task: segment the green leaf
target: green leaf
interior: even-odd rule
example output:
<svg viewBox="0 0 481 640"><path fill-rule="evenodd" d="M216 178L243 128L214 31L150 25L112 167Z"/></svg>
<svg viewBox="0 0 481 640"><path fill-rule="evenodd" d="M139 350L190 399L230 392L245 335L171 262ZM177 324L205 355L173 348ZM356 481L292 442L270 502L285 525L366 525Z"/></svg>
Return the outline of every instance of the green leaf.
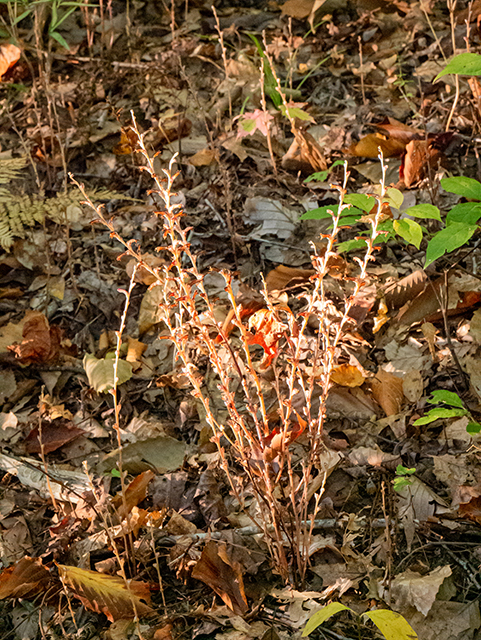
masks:
<svg viewBox="0 0 481 640"><path fill-rule="evenodd" d="M474 76L481 75L481 55L467 52L458 55L451 59L443 71L442 71L434 78L433 82L435 82L442 77L448 74L465 75L469 75Z"/></svg>
<svg viewBox="0 0 481 640"><path fill-rule="evenodd" d="M337 252L340 253L347 252L355 250L364 249L366 248L366 240L362 238L358 238L356 239L350 240L340 243L337 247Z"/></svg>
<svg viewBox="0 0 481 640"><path fill-rule="evenodd" d="M344 160L336 160L327 170L314 173L307 177L304 181L305 185L306 184L312 181L317 181L324 182L334 167L339 166L344 166L347 162Z"/></svg>
<svg viewBox="0 0 481 640"><path fill-rule="evenodd" d="M419 250L423 235L423 229L418 223L410 219L404 219L400 220L394 220L393 225L395 232L402 237L407 243L412 244Z"/></svg>
<svg viewBox="0 0 481 640"><path fill-rule="evenodd" d="M344 610L352 611L349 607L337 602L332 602L315 613L311 617L304 628L302 634L302 638L307 636L324 622L334 615Z"/></svg>
<svg viewBox="0 0 481 640"><path fill-rule="evenodd" d="M49 34L53 39L54 39L63 47L70 52L70 48L68 44L61 34L55 31L49 32Z"/></svg>
<svg viewBox="0 0 481 640"><path fill-rule="evenodd" d="M407 486L413 485L412 484L412 479L411 479L404 477L398 477L393 479L393 489L398 492L400 491Z"/></svg>
<svg viewBox="0 0 481 640"><path fill-rule="evenodd" d="M466 224L476 224L481 217L481 203L475 202L468 202L464 203L460 203L456 205L447 213L446 220L446 225L448 226L454 222L458 222Z"/></svg>
<svg viewBox="0 0 481 640"><path fill-rule="evenodd" d="M417 640L418 636L403 616L396 612L384 609L363 613L361 617L369 619L374 623L387 640Z"/></svg>
<svg viewBox="0 0 481 640"><path fill-rule="evenodd" d="M445 390L436 390L432 392L432 396L427 401L428 403L433 404L438 404L443 403L455 407L464 408L464 404L460 397L456 393Z"/></svg>
<svg viewBox="0 0 481 640"><path fill-rule="evenodd" d="M342 215L339 219L339 226L352 226L358 223L360 218L362 217L362 212L354 208L350 212L355 212L348 215Z"/></svg>
<svg viewBox="0 0 481 640"><path fill-rule="evenodd" d="M397 189L393 188L389 188L386 190L386 194L384 198L384 202L386 202L390 205L397 209L400 209L403 203L404 199L403 193Z"/></svg>
<svg viewBox="0 0 481 640"><path fill-rule="evenodd" d="M329 205L317 208L306 212L299 218L302 220L307 220L318 219L316 220L330 219L334 216L337 216L338 210L338 204L334 205Z"/></svg>
<svg viewBox="0 0 481 640"><path fill-rule="evenodd" d="M439 407L430 410L427 415L417 420L413 423L415 426L419 426L431 423L439 419L443 418L460 417L468 414L467 410L461 409L450 409Z"/></svg>
<svg viewBox="0 0 481 640"><path fill-rule="evenodd" d="M305 111L299 107L295 106L286 106L282 103L279 108L283 116L287 116L286 115L293 119L297 118L298 120L306 121L315 122L313 118Z"/></svg>
<svg viewBox="0 0 481 640"><path fill-rule="evenodd" d="M254 133L257 128L257 124L255 119L254 118L250 118L243 116L243 117L239 119L238 123L240 128L250 135L250 134Z"/></svg>
<svg viewBox="0 0 481 640"><path fill-rule="evenodd" d="M453 251L467 243L477 229L477 225L472 225L456 222L436 233L434 237L429 241L426 252L426 258L425 267L426 267L444 254Z"/></svg>
<svg viewBox="0 0 481 640"><path fill-rule="evenodd" d="M481 200L481 183L474 179L463 176L456 176L458 177L444 178L440 181L442 188L446 191L460 195L470 199Z"/></svg>
<svg viewBox="0 0 481 640"><path fill-rule="evenodd" d="M405 210L404 213L412 217L424 219L433 219L441 221L441 218L439 209L433 205L425 203L412 206Z"/></svg>
<svg viewBox="0 0 481 640"><path fill-rule="evenodd" d="M416 468L407 468L400 464L399 464L396 469L396 474L401 475L412 475L416 472Z"/></svg>
<svg viewBox="0 0 481 640"><path fill-rule="evenodd" d="M89 383L92 388L99 393L104 393L114 388L114 375L115 359L112 358L98 359L92 354L86 354L83 360L83 366L88 378ZM132 367L130 363L124 360L119 360L117 374L118 379L117 386L127 381L132 377Z"/></svg>
<svg viewBox="0 0 481 640"><path fill-rule="evenodd" d="M466 431L471 434L476 434L480 432L481 430L481 424L480 424L476 422L469 422L466 428Z"/></svg>
<svg viewBox="0 0 481 640"><path fill-rule="evenodd" d="M26 17L32 13L32 9L28 8L30 9L27 9L18 16L13 20L13 24L16 25Z"/></svg>
<svg viewBox="0 0 481 640"><path fill-rule="evenodd" d="M353 193L345 196L344 201L345 204L351 204L365 212L369 213L377 203L376 199L372 196L364 194Z"/></svg>
<svg viewBox="0 0 481 640"><path fill-rule="evenodd" d="M308 176L304 181L304 185L312 181L324 182L327 178L329 174L329 170L325 170L323 171L317 172Z"/></svg>
<svg viewBox="0 0 481 640"><path fill-rule="evenodd" d="M264 75L264 84L266 93L268 94L273 103L276 108L279 108L282 103L282 98L277 89L277 83L272 70L261 45L257 37L251 33L247 33L255 45L262 62Z"/></svg>

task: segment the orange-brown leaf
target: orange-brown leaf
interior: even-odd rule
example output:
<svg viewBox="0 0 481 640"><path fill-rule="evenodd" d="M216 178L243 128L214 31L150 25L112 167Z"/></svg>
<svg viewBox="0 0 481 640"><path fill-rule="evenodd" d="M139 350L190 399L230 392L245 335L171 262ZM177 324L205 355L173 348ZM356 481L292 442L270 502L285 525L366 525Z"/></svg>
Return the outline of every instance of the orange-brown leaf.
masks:
<svg viewBox="0 0 481 640"><path fill-rule="evenodd" d="M341 386L352 387L356 387L360 386L365 382L365 378L360 370L356 366L345 363L337 366L333 370L330 377L331 381Z"/></svg>
<svg viewBox="0 0 481 640"><path fill-rule="evenodd" d="M229 557L225 543L209 541L204 548L200 559L192 570L192 577L205 583L217 593L228 607L238 615L243 615L247 612L248 607L244 589L242 573L240 565Z"/></svg>
<svg viewBox="0 0 481 640"><path fill-rule="evenodd" d="M13 44L2 44L0 47L0 78L7 72L9 68L13 66L19 59L21 54L21 50Z"/></svg>
<svg viewBox="0 0 481 640"><path fill-rule="evenodd" d="M382 408L387 416L395 415L400 412L404 401L403 384L402 379L393 374L380 369L374 378L371 382L371 386L372 394L375 399Z"/></svg>
<svg viewBox="0 0 481 640"><path fill-rule="evenodd" d="M50 327L47 318L41 312L32 312L23 325L22 338L22 343L9 346L8 349L12 351L16 354L17 358L22 364L41 363L50 362L58 358L60 351L61 332L59 327L54 326Z"/></svg>
<svg viewBox="0 0 481 640"><path fill-rule="evenodd" d="M388 134L390 138L394 138L407 144L409 142L414 139L418 139L424 136L424 132L404 124L394 118L388 117L382 122L375 125L380 130Z"/></svg>
<svg viewBox="0 0 481 640"><path fill-rule="evenodd" d="M378 133L369 134L359 140L359 142L352 144L347 151L352 155L360 157L377 158L379 154L379 148L380 148L385 158L400 156L404 153L406 146L404 141L393 138L389 138Z"/></svg>
<svg viewBox="0 0 481 640"><path fill-rule="evenodd" d="M33 558L26 556L15 564L3 570L0 576L0 599L11 598L31 598L41 594L45 594L51 582L51 577L48 569L44 566L39 558Z"/></svg>
<svg viewBox="0 0 481 640"><path fill-rule="evenodd" d="M307 282L311 276L315 273L315 270L309 269L302 269L290 267L283 265L279 265L268 273L266 277L266 287L268 291L281 290L290 285Z"/></svg>
<svg viewBox="0 0 481 640"><path fill-rule="evenodd" d="M120 494L114 498L113 503L117 508L121 519L123 520L132 509L145 499L148 485L155 475L152 471L148 470L138 475L128 486L125 492L125 502Z"/></svg>

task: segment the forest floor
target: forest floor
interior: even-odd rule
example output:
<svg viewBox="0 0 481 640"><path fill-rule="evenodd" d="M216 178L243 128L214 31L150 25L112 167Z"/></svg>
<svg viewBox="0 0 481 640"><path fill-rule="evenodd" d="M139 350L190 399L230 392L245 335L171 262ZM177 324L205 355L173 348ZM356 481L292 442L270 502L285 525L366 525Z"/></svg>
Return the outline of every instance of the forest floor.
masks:
<svg viewBox="0 0 481 640"><path fill-rule="evenodd" d="M481 469L479 423L481 416L481 276L477 217L469 237L426 262L427 241L442 227L446 212L467 203L477 212L476 196L450 191L443 179L461 176L481 181L481 86L476 79L449 75L434 81L453 54L481 50L481 2L452 2L388 0L289 0L285 3L225 0L172 2L106 0L78 6L60 23L67 2L1 3L0 94L0 510L0 639L108 639L285 640L300 637L309 617L330 601L340 602L359 614L384 607L400 613L422 640L473 640L481 638ZM305 574L296 577L295 549L285 547L291 580L272 559L273 544L259 528L258 495L249 482L263 464L287 484L280 458L299 473L311 442L301 428L277 449L273 443L282 406L283 352L290 335L250 320L269 300L265 313L302 313L314 285L311 257L321 253L344 181L347 194L379 194L384 171L386 192L385 218L400 223L377 247L349 313L351 323L337 344L327 403L318 402L323 444L313 472L308 516L316 519L305 552ZM278 403L267 408L273 427L261 461L254 450L244 467L213 432L159 313L159 287L148 268L133 269L135 261L88 205L72 179L81 184L122 239L134 240L150 270L167 265L155 248L166 243L158 201L132 126L142 134L157 176L170 167L178 173L173 186L190 246L220 325L230 313L224 274L228 274L250 336L254 369L267 398L274 388ZM358 239L371 207L343 223L324 287L332 309L343 309L366 243ZM324 622L312 635L341 640L379 638L377 629L345 612ZM203 376L201 385L220 417L226 408L213 368L201 358L201 340L190 354ZM425 237L408 236L405 210L416 205L440 209L442 218L421 219ZM120 357L117 402L109 391L116 353ZM306 365L302 375L315 386L315 372ZM309 323L305 330L314 338L320 324ZM232 345L238 339L239 323L231 327ZM298 428L306 415L297 404ZM289 513L288 499L277 498Z"/></svg>

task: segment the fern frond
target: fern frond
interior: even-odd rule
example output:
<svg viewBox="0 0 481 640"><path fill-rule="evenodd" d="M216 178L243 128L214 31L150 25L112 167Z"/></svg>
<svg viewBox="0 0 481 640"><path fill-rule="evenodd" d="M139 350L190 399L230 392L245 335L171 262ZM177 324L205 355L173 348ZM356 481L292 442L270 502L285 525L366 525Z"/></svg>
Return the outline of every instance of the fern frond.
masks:
<svg viewBox="0 0 481 640"><path fill-rule="evenodd" d="M58 193L55 197L45 198L42 194L24 195L14 194L6 188L0 186L0 246L7 251L13 245L14 237L25 237L25 227L31 227L36 223L43 223L46 218L58 224L70 224L78 221L82 213L81 206L84 197L75 187L66 193ZM0 159L0 185L5 184L14 179L21 177L21 171L26 165L26 158L6 159ZM114 199L137 200L133 198L129 198L117 192L104 189L87 191L88 195L93 201Z"/></svg>
<svg viewBox="0 0 481 640"><path fill-rule="evenodd" d="M17 179L21 177L21 172L26 165L27 160L23 157L24 158L0 158L0 184L8 184L11 180Z"/></svg>

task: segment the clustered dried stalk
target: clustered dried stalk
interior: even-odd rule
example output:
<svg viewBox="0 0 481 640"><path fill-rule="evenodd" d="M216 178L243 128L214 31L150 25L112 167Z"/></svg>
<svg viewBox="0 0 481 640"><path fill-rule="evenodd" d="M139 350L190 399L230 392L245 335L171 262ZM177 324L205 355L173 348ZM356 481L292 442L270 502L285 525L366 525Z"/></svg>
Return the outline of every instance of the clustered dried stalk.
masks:
<svg viewBox="0 0 481 640"><path fill-rule="evenodd" d="M336 311L326 294L325 283L339 230L339 220L347 205L343 205L348 175L340 189L340 205L329 234L323 236L325 250L321 253L313 249L312 263L315 272L310 293L302 293L302 311L296 314L286 306L278 306L264 289L264 308L251 316L246 327L245 309L239 304L233 291L232 274L223 270L234 329L232 333L216 317L214 301L208 292L188 240L188 229L182 226L182 209L174 201L172 163L162 178L155 173L153 161L134 122L133 130L138 137L139 151L155 184L154 192L164 201L163 211L156 213L163 224L164 246L156 248L168 257L166 266L154 268L147 263L135 240L125 240L116 232L112 221L106 219L100 208L96 208L99 220L125 248L127 254L135 259L138 265L156 277L153 286L161 289L160 312L184 374L189 378L193 394L201 403L223 466L234 495L243 508L245 491L254 496L256 504L249 507L248 515L262 531L276 569L284 580L296 586L302 585L307 570L314 523L325 481L321 458L324 449L322 434L331 374L339 352L340 341L350 324L349 312L355 298L366 279L381 216L382 193L375 213L367 217L372 229L363 260L358 260L357 275L350 278L352 284L342 312ZM228 418L224 421L213 406L205 380L207 361L217 383ZM253 355L252 345L257 339L272 362L265 371ZM313 319L318 328L312 331ZM293 445L302 432L302 438Z"/></svg>

